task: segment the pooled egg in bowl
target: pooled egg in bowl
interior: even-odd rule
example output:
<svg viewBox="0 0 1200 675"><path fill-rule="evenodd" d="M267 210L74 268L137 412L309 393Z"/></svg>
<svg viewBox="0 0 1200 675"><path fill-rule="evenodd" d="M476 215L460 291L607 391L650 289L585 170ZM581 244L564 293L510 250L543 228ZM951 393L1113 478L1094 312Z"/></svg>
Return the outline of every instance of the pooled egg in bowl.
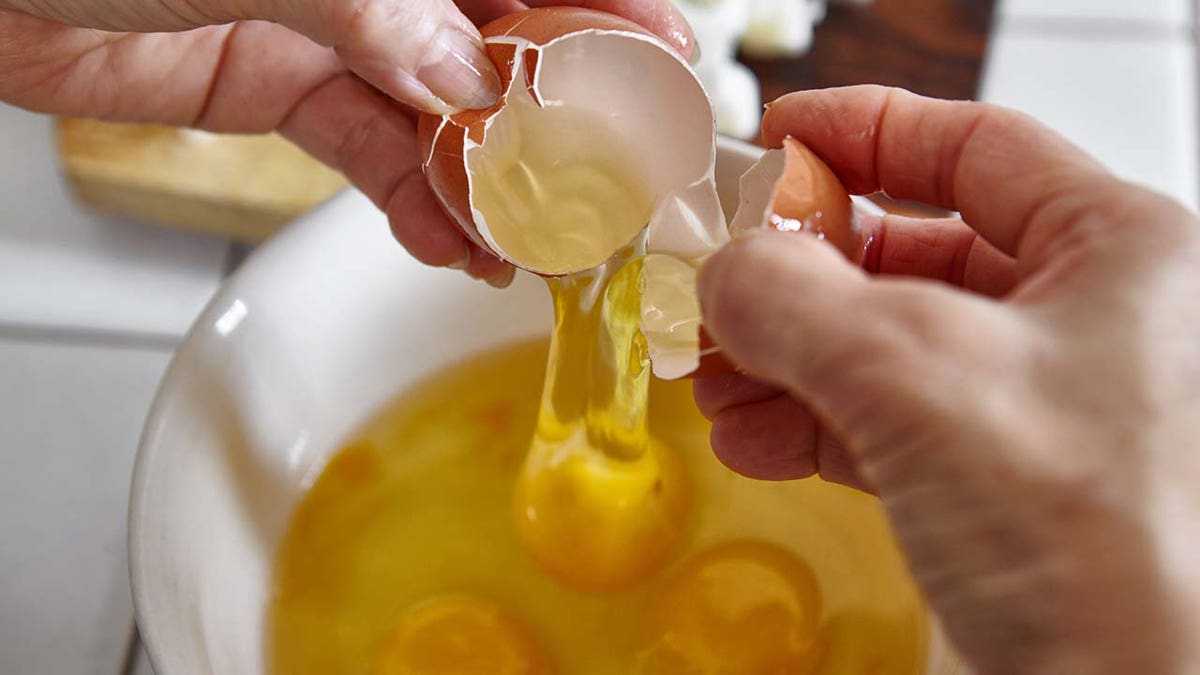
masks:
<svg viewBox="0 0 1200 675"><path fill-rule="evenodd" d="M386 529L357 532L354 525L381 511L412 515L422 507L399 508L421 488L433 489L441 508L469 502L471 492L421 479L418 444L395 443L388 429L428 430L437 411L458 411L493 438L520 436L522 401L537 401L529 372L516 361L496 361L500 377L476 374L443 400L427 393L478 356L547 335L552 324L539 280L523 275L509 292L493 291L451 274L418 266L390 241L382 218L358 195L344 195L264 247L234 276L194 327L165 378L142 440L131 508L130 555L140 627L159 674L286 672L272 654L278 623L267 620L292 572L307 574L312 568L284 565L288 546L329 569L368 571L353 583L372 589L364 596L387 619L360 640L371 655L360 672L398 672L438 655L408 649L429 627L448 624L495 639L486 642L524 664L548 663L557 672L584 672L571 659L603 647L607 636L583 624L584 607L603 615L606 595L564 587L524 554L515 539L388 536ZM812 483L808 512L832 522L854 510L871 524L852 537L798 529L781 552L767 540L773 526L738 496L750 483L712 470L702 444L703 426L689 426L685 435L666 440L685 452L697 513L655 577L621 593L620 621L611 622L646 672L678 672L679 658L742 663L781 654L820 669L820 659L856 651L853 637L900 622L931 639L914 638L903 666L940 673L937 642L868 497ZM705 579L756 578L760 595L740 595L752 607L791 607L780 629L761 641L709 639L727 634L754 637L707 588ZM334 646L357 616L337 587L350 584L352 575L339 573L297 585L301 623L307 597L323 609L314 636L295 645ZM738 206L738 179L759 158L756 149L721 141L713 174L728 220ZM399 588L395 570L416 570L439 545L450 561L472 559L490 563L433 578L428 587ZM877 573L837 583L837 565L864 559L887 561ZM670 393L657 397L662 419L687 418L689 400ZM852 610L860 598L890 598L892 613L866 619ZM742 510L740 518L715 529L701 526L716 512ZM525 384L509 399L488 398L506 387L468 384L496 381ZM511 459L496 443L488 457L500 478ZM379 478L409 482L411 491L371 491ZM345 545L304 549L305 543L343 536ZM492 522L499 538L509 516L506 508ZM363 493L398 501L354 503ZM815 549L797 549L796 541L821 542ZM339 526L323 531L319 523L331 517ZM342 506L359 516L339 522ZM406 391L416 397L390 403Z"/></svg>
<svg viewBox="0 0 1200 675"><path fill-rule="evenodd" d="M143 433L132 490L129 537L131 577L141 636L159 675L266 674L275 556L302 499L343 444L397 395L456 363L507 344L543 338L552 328L551 308L542 282L521 274L511 288L500 292L458 275L416 264L389 236L386 219L360 194L346 192L262 246L226 283L182 343L162 383ZM759 156L760 149L723 139L718 143L717 182L730 218L737 206L739 178ZM926 673L950 673L937 630L931 629ZM889 595L886 579L865 580L862 592Z"/></svg>

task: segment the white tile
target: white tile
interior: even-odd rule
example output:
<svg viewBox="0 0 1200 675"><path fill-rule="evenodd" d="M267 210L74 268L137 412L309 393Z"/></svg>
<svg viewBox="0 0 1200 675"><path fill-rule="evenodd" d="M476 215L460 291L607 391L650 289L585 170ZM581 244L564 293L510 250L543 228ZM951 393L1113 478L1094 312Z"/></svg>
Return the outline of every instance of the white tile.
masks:
<svg viewBox="0 0 1200 675"><path fill-rule="evenodd" d="M1190 0L1000 0L998 11L1002 17L1033 18L1106 19L1158 21L1182 25L1189 23L1191 14Z"/></svg>
<svg viewBox="0 0 1200 675"><path fill-rule="evenodd" d="M0 322L59 327L84 327L96 330L181 335L214 291L220 279L228 242L217 238L168 231L115 218L96 215L74 204L58 174L50 118L0 104Z"/></svg>
<svg viewBox="0 0 1200 675"><path fill-rule="evenodd" d="M1170 194L1195 209L1198 203L1195 48L1190 40L1112 42L1025 35L1002 29L993 39L983 79L982 99L1027 111L1076 142L1122 176Z"/></svg>
<svg viewBox="0 0 1200 675"><path fill-rule="evenodd" d="M160 353L75 346L58 346L0 340L0 489L0 659L0 672L27 675L120 674L134 630L126 561L125 524L130 476L141 425L169 355Z"/></svg>

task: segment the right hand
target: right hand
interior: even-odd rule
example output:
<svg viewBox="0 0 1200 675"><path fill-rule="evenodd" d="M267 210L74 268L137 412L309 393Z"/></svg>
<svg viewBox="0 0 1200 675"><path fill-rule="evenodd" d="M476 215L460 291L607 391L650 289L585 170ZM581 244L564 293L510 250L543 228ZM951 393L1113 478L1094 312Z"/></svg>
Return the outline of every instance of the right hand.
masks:
<svg viewBox="0 0 1200 675"><path fill-rule="evenodd" d="M757 478L786 479L815 474L877 492L916 577L961 653L982 673L1200 673L1200 228L1196 216L1165 197L1119 180L1063 139L1020 113L973 103L936 101L877 86L797 93L772 105L763 124L768 145L792 134L826 160L853 193L880 191L961 212L962 219L920 220L890 216L868 223L870 276L812 237L767 232L736 241L708 261L699 284L706 328L744 373L695 383L698 404L713 421L713 448L729 466Z"/></svg>

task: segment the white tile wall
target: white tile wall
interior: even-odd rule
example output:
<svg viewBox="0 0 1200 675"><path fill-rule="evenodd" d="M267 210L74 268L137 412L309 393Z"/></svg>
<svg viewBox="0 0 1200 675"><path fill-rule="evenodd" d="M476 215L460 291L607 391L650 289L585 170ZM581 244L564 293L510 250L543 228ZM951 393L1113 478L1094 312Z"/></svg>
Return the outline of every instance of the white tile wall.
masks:
<svg viewBox="0 0 1200 675"><path fill-rule="evenodd" d="M215 238L178 233L90 213L71 202L58 174L50 119L0 104L0 324L83 327L109 332L130 332L181 336L219 283L228 242Z"/></svg>
<svg viewBox="0 0 1200 675"><path fill-rule="evenodd" d="M1158 21L1184 24L1190 20L1189 0L1002 0L999 7L1001 15L1008 17L1035 18L1096 19L1110 19Z"/></svg>
<svg viewBox="0 0 1200 675"><path fill-rule="evenodd" d="M1040 31L1031 23L1001 24L993 37L982 87L982 98L1031 113L1099 158L1118 174L1170 194L1195 209L1200 198L1197 167L1196 48L1187 31L1172 32L1152 39L1140 36L1106 38Z"/></svg>
<svg viewBox="0 0 1200 675"><path fill-rule="evenodd" d="M24 675L115 675L121 671L130 644L133 617L126 570L125 521L129 481L142 421L169 357L167 353L84 346L40 344L0 339L0 508L0 652L0 672Z"/></svg>

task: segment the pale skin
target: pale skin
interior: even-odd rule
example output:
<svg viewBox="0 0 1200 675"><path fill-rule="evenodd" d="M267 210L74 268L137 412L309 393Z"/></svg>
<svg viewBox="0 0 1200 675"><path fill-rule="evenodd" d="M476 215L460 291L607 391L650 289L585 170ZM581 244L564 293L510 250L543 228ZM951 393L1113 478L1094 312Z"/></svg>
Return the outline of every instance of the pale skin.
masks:
<svg viewBox="0 0 1200 675"><path fill-rule="evenodd" d="M443 215L419 170L414 111L438 112L491 105L499 94L497 74L483 52L477 25L530 6L571 5L610 11L644 25L686 56L695 48L689 26L669 0L237 0L0 0L0 101L52 114L187 126L222 132L251 133L278 131L318 159L341 171L388 216L396 238L418 259L430 265L452 267L501 287L511 283L513 269L472 244Z"/></svg>
<svg viewBox="0 0 1200 675"><path fill-rule="evenodd" d="M849 265L828 246L801 235L763 234L739 240L715 256L703 271L700 290L707 328L743 373L695 383L697 402L714 423L713 448L730 467L754 478L779 480L818 475L880 495L915 575L959 648L978 671L1000 673L1200 673L1200 548L1195 535L1200 509L1200 228L1194 215L1166 198L1118 180L1062 139L1022 115L977 104L940 102L884 88L862 87L791 95L769 109L763 126L769 146L793 134L829 163L853 193L880 191L957 210L963 219L919 221L891 216L864 224L874 241L864 270ZM512 280L512 270L465 239L440 212L418 168L413 110L440 112L495 100L495 74L478 53L477 24L543 0L83 0L0 0L0 100L38 111L238 132L278 131L345 174L386 213L399 242L424 263L458 268L500 287ZM614 11L645 25L686 55L693 49L687 24L666 0L578 0L570 3Z"/></svg>
<svg viewBox="0 0 1200 675"><path fill-rule="evenodd" d="M708 331L745 373L695 382L696 401L714 423L712 441L717 455L736 471L762 479L791 479L815 475L878 493L917 578L957 646L981 673L1200 673L1200 389L1200 221L1170 199L1119 180L1060 137L1021 114L981 104L937 101L875 86L789 95L769 108L764 125L768 145L793 134L826 160L854 193L880 191L958 211L963 217L931 221L890 216L864 223L873 241L865 271L846 262L833 248L809 237L767 232L738 241L718 253L701 272L700 295Z"/></svg>

